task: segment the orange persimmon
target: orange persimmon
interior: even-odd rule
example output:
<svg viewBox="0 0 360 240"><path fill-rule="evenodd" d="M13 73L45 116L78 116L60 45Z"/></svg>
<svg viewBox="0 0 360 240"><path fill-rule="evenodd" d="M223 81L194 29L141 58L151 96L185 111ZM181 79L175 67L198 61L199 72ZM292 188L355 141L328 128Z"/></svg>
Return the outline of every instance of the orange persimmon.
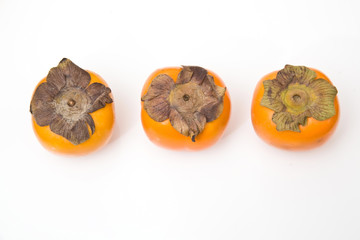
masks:
<svg viewBox="0 0 360 240"><path fill-rule="evenodd" d="M284 69L267 74L259 81L254 91L251 109L251 118L254 129L258 136L271 145L281 148L291 150L302 150L314 148L324 143L333 133L337 125L339 117L339 105L337 97L337 90L332 84L328 77L318 70L308 68L301 66L294 66L286 65Z"/></svg>
<svg viewBox="0 0 360 240"><path fill-rule="evenodd" d="M143 87L141 95L142 99L141 119L144 130L150 140L159 146L175 150L199 150L209 147L219 140L227 126L230 115L231 104L229 95L222 80L214 73L199 67L187 66L182 67L170 67L159 69L152 73L148 78Z"/></svg>
<svg viewBox="0 0 360 240"><path fill-rule="evenodd" d="M30 111L32 114L32 123L35 134L42 145L47 149L56 153L71 155L83 155L91 153L106 144L112 135L114 123L114 106L111 91L104 80L100 76L93 72L86 70L80 68L67 59L63 59L57 67L52 68L47 76L39 82L33 94L30 106Z"/></svg>

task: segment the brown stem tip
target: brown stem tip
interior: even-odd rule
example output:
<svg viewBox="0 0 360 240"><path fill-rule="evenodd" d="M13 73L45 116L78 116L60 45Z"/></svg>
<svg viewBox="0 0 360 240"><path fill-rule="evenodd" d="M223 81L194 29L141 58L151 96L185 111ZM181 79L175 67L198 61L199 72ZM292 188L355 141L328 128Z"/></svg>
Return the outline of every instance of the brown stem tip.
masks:
<svg viewBox="0 0 360 240"><path fill-rule="evenodd" d="M71 99L70 99L67 104L68 104L69 107L73 107L76 103L75 100Z"/></svg>
<svg viewBox="0 0 360 240"><path fill-rule="evenodd" d="M222 87L215 85L213 77L203 68L194 66L184 66L182 70L179 74L175 83L171 77L165 74L161 74L154 78L147 92L142 98L144 102L144 109L154 121L162 122L169 118L171 124L177 131L185 136L189 136L194 143L195 137L203 131L207 122L211 122L219 117L223 109L223 100L226 89Z"/></svg>

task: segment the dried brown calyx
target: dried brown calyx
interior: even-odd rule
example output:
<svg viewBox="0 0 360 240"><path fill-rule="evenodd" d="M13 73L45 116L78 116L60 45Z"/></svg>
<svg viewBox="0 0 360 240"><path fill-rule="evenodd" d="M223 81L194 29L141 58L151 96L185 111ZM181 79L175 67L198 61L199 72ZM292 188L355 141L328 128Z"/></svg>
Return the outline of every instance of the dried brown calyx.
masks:
<svg viewBox="0 0 360 240"><path fill-rule="evenodd" d="M203 131L207 122L211 122L219 117L223 110L223 99L225 94L226 88L215 85L213 77L203 68L194 66L184 66L182 70L179 74L175 83L171 77L165 74L161 74L154 78L147 92L141 99L144 103L144 108L151 118L157 122L161 122L169 119L171 124L177 131L185 136L190 136L191 140L195 143L195 137Z"/></svg>
<svg viewBox="0 0 360 240"><path fill-rule="evenodd" d="M92 134L95 132L96 128L94 121L90 114L103 107L107 104L114 102L109 94L112 90L100 83L93 83L89 85L91 79L90 74L76 65L68 59L64 58L60 62L57 67L52 68L47 75L46 82L41 83L36 89L30 104L30 110L36 122L40 126L45 126L49 125L51 131L65 138L75 145L82 143L90 138L89 128Z"/></svg>
<svg viewBox="0 0 360 240"><path fill-rule="evenodd" d="M316 73L312 70L303 66L296 66L286 65L285 68L278 72L276 78L272 80L266 80L263 82L264 88L264 94L261 101L261 105L275 111L272 117L272 121L276 124L276 129L279 131L291 130L290 131L300 132L299 125L305 126L307 123L307 118L312 117L317 120L322 121L330 118L336 114L334 103L335 98L338 90L330 83L324 79L316 79Z"/></svg>

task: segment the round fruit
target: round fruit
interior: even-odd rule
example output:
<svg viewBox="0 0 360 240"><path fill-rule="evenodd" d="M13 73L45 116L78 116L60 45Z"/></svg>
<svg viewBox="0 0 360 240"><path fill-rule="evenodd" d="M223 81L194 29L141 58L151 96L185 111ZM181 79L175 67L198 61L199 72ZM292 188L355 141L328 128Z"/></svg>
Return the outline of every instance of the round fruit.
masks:
<svg viewBox="0 0 360 240"><path fill-rule="evenodd" d="M209 147L219 140L223 133L228 123L231 108L229 95L222 80L215 74L201 67L189 66L181 67L171 67L159 69L150 75L144 85L141 96L142 104L141 116L143 128L151 141L158 145L166 148L179 150L183 149L192 150L199 150Z"/></svg>
<svg viewBox="0 0 360 240"><path fill-rule="evenodd" d="M302 66L296 66L286 65L284 69L270 73L263 77L258 83L254 92L251 111L252 123L256 133L264 140L268 143L277 147L292 150L301 150L313 148L320 145L326 141L335 130L339 117L339 106L337 96L337 90L326 76L318 70L309 68Z"/></svg>
<svg viewBox="0 0 360 240"><path fill-rule="evenodd" d="M35 90L30 105L30 111L32 114L33 129L40 142L45 148L57 153L73 155L83 155L94 151L105 145L110 138L113 130L114 122L114 106L110 89L102 78L95 73L83 70L69 60L64 58L57 67L52 68L49 72L46 78L40 81Z"/></svg>

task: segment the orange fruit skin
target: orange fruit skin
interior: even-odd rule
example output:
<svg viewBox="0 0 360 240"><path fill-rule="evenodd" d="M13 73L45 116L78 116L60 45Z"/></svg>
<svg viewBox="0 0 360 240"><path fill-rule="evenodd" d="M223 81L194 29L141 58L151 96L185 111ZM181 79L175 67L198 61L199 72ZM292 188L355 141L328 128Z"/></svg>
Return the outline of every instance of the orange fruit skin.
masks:
<svg viewBox="0 0 360 240"><path fill-rule="evenodd" d="M216 143L221 138L230 118L231 104L228 91L227 89L224 98L224 109L220 116L214 121L206 123L205 128L195 139L195 143L191 141L190 137L186 137L175 130L168 119L162 122L157 122L152 119L144 109L142 101L141 104L141 117L143 129L150 140L157 145L168 149L177 150L188 150L192 151L201 150L209 147ZM160 74L167 74L175 81L182 68L178 67L165 67L157 70L150 75L146 81L141 92L141 96L145 95L153 79ZM226 87L221 79L214 73L208 70L208 74L214 77L215 84L222 87Z"/></svg>
<svg viewBox="0 0 360 240"><path fill-rule="evenodd" d="M34 132L42 146L47 149L55 153L65 155L74 155L72 156L85 155L91 153L97 150L106 144L109 140L112 134L115 120L114 107L114 103L109 103L111 104L106 104L106 106L90 114L94 120L95 126L95 130L94 134L90 135L90 138L84 142L78 145L74 145L69 141L63 137L52 132L49 126L39 126L32 115L32 124ZM95 82L98 82L108 86L104 80L97 74L93 72L87 70L91 77L91 80L89 85ZM42 83L46 81L46 78L43 78L38 84L36 88ZM90 134L91 134L90 128L89 130ZM110 94L111 98L113 96Z"/></svg>
<svg viewBox="0 0 360 240"><path fill-rule="evenodd" d="M264 76L258 83L254 91L251 109L251 118L254 129L258 136L271 145L284 149L291 150L305 150L317 147L323 144L334 132L338 123L339 117L339 104L337 95L334 102L336 111L335 116L323 121L314 120L316 119L309 117L306 126L300 126L300 133L291 131L277 131L275 123L273 123L272 118L274 111L268 108L261 106L260 103L264 93L263 81L275 79L278 71L274 71ZM318 70L311 68L317 75L317 79L321 78L326 80L331 83L331 82L327 76Z"/></svg>

